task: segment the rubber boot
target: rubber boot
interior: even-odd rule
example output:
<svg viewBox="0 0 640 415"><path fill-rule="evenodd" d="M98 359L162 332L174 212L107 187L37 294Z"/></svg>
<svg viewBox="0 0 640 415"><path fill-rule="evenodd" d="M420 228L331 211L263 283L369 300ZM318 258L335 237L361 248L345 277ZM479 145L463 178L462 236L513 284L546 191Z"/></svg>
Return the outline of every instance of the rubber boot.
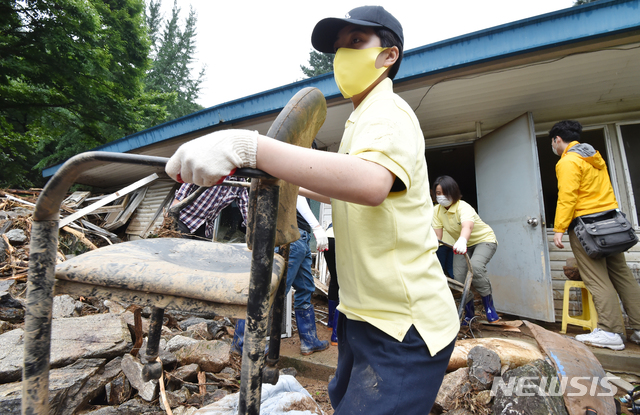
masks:
<svg viewBox="0 0 640 415"><path fill-rule="evenodd" d="M500 320L500 318L494 306L493 301L491 293L490 295L484 296L482 298L483 305L485 310L487 321L490 323Z"/></svg>
<svg viewBox="0 0 640 415"><path fill-rule="evenodd" d="M245 323L245 319L237 319L235 326L234 335L231 347L231 352L237 354L242 355L244 339Z"/></svg>
<svg viewBox="0 0 640 415"><path fill-rule="evenodd" d="M231 352L242 356L243 350L244 339L245 329L245 319L238 319L235 326L234 335L231 347ZM265 355L267 355L269 351L269 343L267 342L265 349Z"/></svg>
<svg viewBox="0 0 640 415"><path fill-rule="evenodd" d="M333 319L332 324L332 331L331 340L330 338L331 345L336 346L338 345L337 328L338 320L340 313L338 310L335 310Z"/></svg>
<svg viewBox="0 0 640 415"><path fill-rule="evenodd" d="M463 326L468 326L470 322L475 316L475 310L474 303L473 299L466 303L464 308L465 310L465 316L461 324Z"/></svg>
<svg viewBox="0 0 640 415"><path fill-rule="evenodd" d="M295 314L301 346L301 355L309 355L315 352L326 350L329 346L329 341L322 341L317 338L317 334L315 320L315 313L312 305L307 309L295 309Z"/></svg>
<svg viewBox="0 0 640 415"><path fill-rule="evenodd" d="M334 327L334 317L336 312L336 308L339 303L338 301L330 300L328 300L328 313L327 328L331 331Z"/></svg>

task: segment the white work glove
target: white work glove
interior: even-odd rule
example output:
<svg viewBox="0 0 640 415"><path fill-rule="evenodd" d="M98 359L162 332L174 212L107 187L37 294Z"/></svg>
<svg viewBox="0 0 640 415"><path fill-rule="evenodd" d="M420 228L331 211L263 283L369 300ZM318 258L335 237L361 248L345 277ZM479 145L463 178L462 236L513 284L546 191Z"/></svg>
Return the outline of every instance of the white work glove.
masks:
<svg viewBox="0 0 640 415"><path fill-rule="evenodd" d="M467 241L464 237L460 236L453 246L453 250L455 254L459 254L464 255L467 251Z"/></svg>
<svg viewBox="0 0 640 415"><path fill-rule="evenodd" d="M193 140L181 145L168 162L165 169L168 175L178 182L185 183L193 183L200 186L209 187L222 182L224 178L234 173L236 169L245 167L256 168L257 140L258 132L246 130L231 130L218 131Z"/></svg>
<svg viewBox="0 0 640 415"><path fill-rule="evenodd" d="M324 251L328 250L328 239L327 235L325 231L322 227L321 225L317 225L317 226L313 228L313 233L315 237L316 241L316 249L319 251Z"/></svg>

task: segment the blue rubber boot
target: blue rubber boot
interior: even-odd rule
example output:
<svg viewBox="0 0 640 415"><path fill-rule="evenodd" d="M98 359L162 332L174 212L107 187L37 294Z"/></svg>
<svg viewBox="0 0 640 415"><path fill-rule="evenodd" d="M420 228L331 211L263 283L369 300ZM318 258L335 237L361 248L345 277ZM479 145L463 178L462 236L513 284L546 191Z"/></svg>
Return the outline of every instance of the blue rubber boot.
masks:
<svg viewBox="0 0 640 415"><path fill-rule="evenodd" d="M242 356L243 350L244 339L245 329L245 319L238 319L235 326L234 335L231 347L231 352ZM267 343L265 349L265 355L267 355L269 351L269 343Z"/></svg>
<svg viewBox="0 0 640 415"><path fill-rule="evenodd" d="M245 323L245 319L237 319L235 326L234 335L232 343L231 348L232 353L236 353L237 354L242 355L244 339Z"/></svg>
<svg viewBox="0 0 640 415"><path fill-rule="evenodd" d="M331 330L332 329L334 328L334 317L336 312L336 308L339 303L338 301L330 300L328 300L328 313L327 328Z"/></svg>
<svg viewBox="0 0 640 415"><path fill-rule="evenodd" d="M301 355L309 355L315 352L326 350L329 346L329 341L322 341L317 338L317 335L315 319L315 313L312 305L307 309L295 309L295 314L301 346Z"/></svg>
<svg viewBox="0 0 640 415"><path fill-rule="evenodd" d="M334 316L332 323L332 333L330 341L331 345L336 346L338 345L337 329L338 319L340 313L337 309L336 311L335 309Z"/></svg>
<svg viewBox="0 0 640 415"><path fill-rule="evenodd" d="M483 307L484 305L487 321L490 323L500 320L500 318L494 306L493 302L492 295L482 296Z"/></svg>
<svg viewBox="0 0 640 415"><path fill-rule="evenodd" d="M475 310L474 303L473 299L471 300L465 304L465 316L461 324L463 326L468 326L471 320L471 319L475 317Z"/></svg>

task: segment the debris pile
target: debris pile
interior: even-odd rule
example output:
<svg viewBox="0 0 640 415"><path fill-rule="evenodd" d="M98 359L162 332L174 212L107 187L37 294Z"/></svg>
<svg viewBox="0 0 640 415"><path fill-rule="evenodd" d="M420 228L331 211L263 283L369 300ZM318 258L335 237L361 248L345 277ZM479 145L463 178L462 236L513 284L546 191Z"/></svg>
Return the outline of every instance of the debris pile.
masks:
<svg viewBox="0 0 640 415"><path fill-rule="evenodd" d="M234 323L227 318L204 314L197 316L165 311L160 352L164 371L161 380L144 381L142 375L150 310L131 304L124 304L92 297L71 298L68 294L54 297L50 373L50 405L59 414L194 414L198 409L227 397L226 403L239 391L241 357L231 352ZM23 348L26 285L29 262L29 247L33 210L39 191L3 191L0 200L1 269L0 280L0 414L21 414ZM59 261L106 245L121 242L120 238L109 231L109 216L116 208L128 210L126 201L116 199L112 204L86 215L77 215L61 227L58 250ZM65 201L61 217L71 217L93 201L86 192L75 192ZM174 237L178 235L170 224L154 231L157 237ZM311 413L321 414L322 410L307 392L306 406L313 402ZM295 368L286 368L282 373L296 375Z"/></svg>

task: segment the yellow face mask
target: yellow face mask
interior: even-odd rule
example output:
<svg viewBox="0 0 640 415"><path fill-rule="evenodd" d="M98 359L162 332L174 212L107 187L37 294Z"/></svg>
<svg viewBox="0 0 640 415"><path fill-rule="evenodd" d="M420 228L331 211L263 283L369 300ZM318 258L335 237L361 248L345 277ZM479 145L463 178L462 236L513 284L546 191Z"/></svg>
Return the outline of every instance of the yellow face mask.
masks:
<svg viewBox="0 0 640 415"><path fill-rule="evenodd" d="M376 68L376 61L379 54L387 48L381 47L370 47L372 48L361 49L339 48L336 53L334 60L334 77L338 87L344 98L350 98L363 92L384 73L387 67Z"/></svg>

